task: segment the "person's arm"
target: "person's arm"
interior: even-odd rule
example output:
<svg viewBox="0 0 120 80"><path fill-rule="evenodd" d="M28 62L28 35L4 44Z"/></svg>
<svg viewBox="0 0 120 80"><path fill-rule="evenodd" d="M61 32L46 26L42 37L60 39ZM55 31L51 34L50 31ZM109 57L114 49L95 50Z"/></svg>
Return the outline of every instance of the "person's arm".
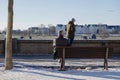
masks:
<svg viewBox="0 0 120 80"><path fill-rule="evenodd" d="M67 31L67 24L65 27L65 31Z"/></svg>
<svg viewBox="0 0 120 80"><path fill-rule="evenodd" d="M74 24L73 29L74 33L76 31L75 26Z"/></svg>
<svg viewBox="0 0 120 80"><path fill-rule="evenodd" d="M71 29L69 29L73 32L75 32L75 25L74 24L70 24L71 28L70 26Z"/></svg>

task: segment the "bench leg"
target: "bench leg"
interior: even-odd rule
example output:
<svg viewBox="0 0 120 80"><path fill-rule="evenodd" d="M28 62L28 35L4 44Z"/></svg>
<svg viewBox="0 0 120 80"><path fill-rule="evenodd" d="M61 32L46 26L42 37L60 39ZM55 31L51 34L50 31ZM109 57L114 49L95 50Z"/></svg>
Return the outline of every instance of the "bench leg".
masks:
<svg viewBox="0 0 120 80"><path fill-rule="evenodd" d="M104 61L104 70L108 70L108 57L109 47L108 49L107 47L105 56Z"/></svg>
<svg viewBox="0 0 120 80"><path fill-rule="evenodd" d="M108 70L108 63L107 59L104 59L104 70Z"/></svg>
<svg viewBox="0 0 120 80"><path fill-rule="evenodd" d="M64 71L65 69L65 48L63 48L63 54L61 60L61 64L60 71Z"/></svg>

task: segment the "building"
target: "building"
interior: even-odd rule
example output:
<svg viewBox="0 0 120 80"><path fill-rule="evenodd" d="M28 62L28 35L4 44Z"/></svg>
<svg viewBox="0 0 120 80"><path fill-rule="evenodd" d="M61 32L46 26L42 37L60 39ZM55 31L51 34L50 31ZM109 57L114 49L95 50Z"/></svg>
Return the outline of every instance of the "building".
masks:
<svg viewBox="0 0 120 80"><path fill-rule="evenodd" d="M66 25L61 24L57 24L56 27L55 32L56 36L58 34L58 30L63 30L64 34L67 33L65 31Z"/></svg>
<svg viewBox="0 0 120 80"><path fill-rule="evenodd" d="M29 30L28 31L32 34L37 34L39 31L39 27L31 27L27 29Z"/></svg>
<svg viewBox="0 0 120 80"><path fill-rule="evenodd" d="M114 33L119 34L120 32L120 25L109 25L108 24L107 29L109 32L110 33Z"/></svg>
<svg viewBox="0 0 120 80"><path fill-rule="evenodd" d="M88 34L95 34L108 33L114 33L115 35L115 33L119 34L120 32L120 25L114 25L100 24L86 24L84 25L75 25L76 30L75 35ZM63 30L65 35L65 31L66 25L61 24L57 24L56 27L56 35L58 31L59 30Z"/></svg>

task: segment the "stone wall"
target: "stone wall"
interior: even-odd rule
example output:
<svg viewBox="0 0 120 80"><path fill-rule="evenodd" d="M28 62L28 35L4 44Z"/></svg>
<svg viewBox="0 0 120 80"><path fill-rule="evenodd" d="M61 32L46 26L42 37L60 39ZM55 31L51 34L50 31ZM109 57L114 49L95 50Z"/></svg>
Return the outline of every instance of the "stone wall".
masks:
<svg viewBox="0 0 120 80"><path fill-rule="evenodd" d="M53 52L53 47L52 45L53 41L51 40L21 40L13 39L13 47L12 45L13 50L13 54L18 54L20 55L25 54L29 55L34 54L52 54ZM75 42L74 40L73 46L102 46L106 45L113 46L117 46L119 47L115 47L113 48L114 52L113 54L116 55L120 55L120 40L76 40ZM4 40L0 40L0 54L4 54L5 50L4 52L5 48L5 44Z"/></svg>
<svg viewBox="0 0 120 80"><path fill-rule="evenodd" d="M20 54L25 54L23 53L28 54L34 54L32 53L37 54L42 54L40 53L44 54L48 54L52 53L53 48L52 43L52 41L47 40L43 41L45 40L33 40L35 41L29 40L30 41L26 40L22 40L18 41L18 43L17 48L18 46L17 50L18 48L17 53Z"/></svg>
<svg viewBox="0 0 120 80"><path fill-rule="evenodd" d="M0 54L3 54L5 50L4 51L5 47L4 49L5 46L4 42L5 44L4 40L0 40Z"/></svg>

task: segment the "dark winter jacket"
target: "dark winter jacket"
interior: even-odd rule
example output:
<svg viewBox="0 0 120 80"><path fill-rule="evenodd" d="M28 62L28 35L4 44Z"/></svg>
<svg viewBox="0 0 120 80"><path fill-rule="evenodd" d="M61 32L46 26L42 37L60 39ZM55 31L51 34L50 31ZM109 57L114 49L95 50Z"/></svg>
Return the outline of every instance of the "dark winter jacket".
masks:
<svg viewBox="0 0 120 80"><path fill-rule="evenodd" d="M56 46L67 46L68 44L67 39L62 36L59 36L59 37L53 40L53 47L54 45L53 54L53 58L56 59L58 58L58 55Z"/></svg>
<svg viewBox="0 0 120 80"><path fill-rule="evenodd" d="M59 37L53 40L53 46L67 46L67 42L68 44L67 39L62 36Z"/></svg>

